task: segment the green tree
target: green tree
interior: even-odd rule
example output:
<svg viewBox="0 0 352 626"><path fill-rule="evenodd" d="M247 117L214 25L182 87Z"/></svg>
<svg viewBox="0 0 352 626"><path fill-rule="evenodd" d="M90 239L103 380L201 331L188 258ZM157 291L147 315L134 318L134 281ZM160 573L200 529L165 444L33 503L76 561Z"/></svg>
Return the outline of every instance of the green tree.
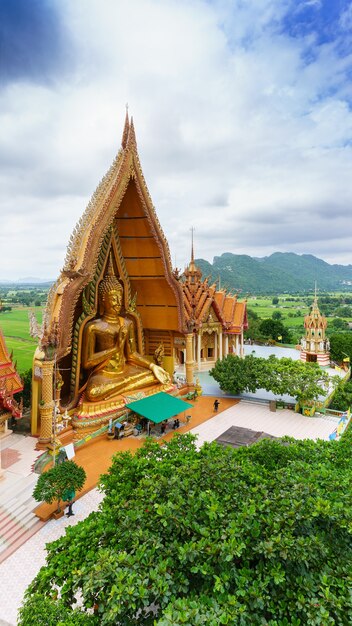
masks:
<svg viewBox="0 0 352 626"><path fill-rule="evenodd" d="M335 333L330 336L330 354L333 361L342 362L345 357L349 357L352 364L352 332L348 331L347 332Z"/></svg>
<svg viewBox="0 0 352 626"><path fill-rule="evenodd" d="M73 461L66 461L56 465L47 471L40 475L34 490L33 495L34 499L39 502L43 501L50 504L56 499L58 503L57 510L60 511L60 503L63 499L64 493L76 492L82 488L86 479L86 474L84 468L78 465Z"/></svg>
<svg viewBox="0 0 352 626"><path fill-rule="evenodd" d="M274 311L272 315L272 319L275 320L281 320L282 318L282 313L279 311Z"/></svg>
<svg viewBox="0 0 352 626"><path fill-rule="evenodd" d="M211 369L209 373L219 384L221 389L233 395L238 395L246 391L255 392L260 385L261 375L261 366L265 367L265 359L261 358L257 358L252 355L247 355L244 359L236 355L229 354L223 359L216 362L215 366Z"/></svg>
<svg viewBox="0 0 352 626"><path fill-rule="evenodd" d="M276 295L274 298L273 296L272 303L273 305L277 305L279 303L279 299Z"/></svg>
<svg viewBox="0 0 352 626"><path fill-rule="evenodd" d="M348 318L352 317L352 308L349 306L338 306L334 312L334 315L337 317L344 318Z"/></svg>
<svg viewBox="0 0 352 626"><path fill-rule="evenodd" d="M21 375L23 383L23 389L22 394L24 407L30 407L31 403L32 378L32 368L30 368Z"/></svg>
<svg viewBox="0 0 352 626"><path fill-rule="evenodd" d="M287 358L279 359L272 354L268 359L255 357L251 354L243 358L233 355L229 355L224 359L218 361L209 373L219 384L221 389L236 396L245 391L254 392L259 388L263 388L277 395L288 394L300 402L311 402L326 394L329 382L334 382L325 371L321 369L317 363L305 363Z"/></svg>
<svg viewBox="0 0 352 626"><path fill-rule="evenodd" d="M347 383L341 382L340 383L334 395L332 402L330 406L333 410L345 411L352 407L352 381L348 381Z"/></svg>
<svg viewBox="0 0 352 626"><path fill-rule="evenodd" d="M108 474L102 477L101 488L105 494L100 510L91 514L86 520L66 530L66 535L47 546L47 565L42 568L26 592L25 610L33 598L47 599L58 606L64 605L71 619L76 596L80 596L81 612L89 615L93 608L100 626L174 626L178 624L217 626L222 624L243 626L280 625L348 626L352 622L351 572L352 548L350 531L352 520L350 489L352 477L352 454L351 435L347 432L348 439L335 442L286 440L284 445L277 441L266 440L252 447L235 450L222 448L215 443L205 445L198 451L191 435L179 436L162 446L150 440L133 455L127 452L116 455ZM37 624L35 609L34 605L31 624ZM19 626L30 624L19 620Z"/></svg>
<svg viewBox="0 0 352 626"><path fill-rule="evenodd" d="M277 341L278 337L281 336L284 343L289 343L291 339L290 333L289 331L280 320L274 320L273 318L263 319L259 327L260 332L268 339L273 339L271 340Z"/></svg>
<svg viewBox="0 0 352 626"><path fill-rule="evenodd" d="M347 326L347 322L341 318L334 318L330 321L329 322L329 326L334 330L346 330Z"/></svg>

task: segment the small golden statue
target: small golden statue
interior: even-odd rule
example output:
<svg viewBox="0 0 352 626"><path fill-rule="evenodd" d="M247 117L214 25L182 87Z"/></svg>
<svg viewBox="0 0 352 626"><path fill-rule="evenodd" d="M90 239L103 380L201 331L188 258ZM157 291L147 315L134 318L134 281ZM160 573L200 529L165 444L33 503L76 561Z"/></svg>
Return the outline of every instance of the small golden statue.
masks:
<svg viewBox="0 0 352 626"><path fill-rule="evenodd" d="M129 391L143 388L158 383L166 384L170 382L170 376L163 368L139 354L136 349L134 325L132 320L120 315L123 301L123 287L114 273L112 262L110 258L108 271L99 286L99 310L101 317L93 320L88 323L84 331L82 361L83 367L90 372L86 386L85 396L88 401L98 401L107 399Z"/></svg>
<svg viewBox="0 0 352 626"><path fill-rule="evenodd" d="M163 343L160 343L158 347L156 349L154 353L154 361L156 364L161 366L162 363L164 358L164 347Z"/></svg>

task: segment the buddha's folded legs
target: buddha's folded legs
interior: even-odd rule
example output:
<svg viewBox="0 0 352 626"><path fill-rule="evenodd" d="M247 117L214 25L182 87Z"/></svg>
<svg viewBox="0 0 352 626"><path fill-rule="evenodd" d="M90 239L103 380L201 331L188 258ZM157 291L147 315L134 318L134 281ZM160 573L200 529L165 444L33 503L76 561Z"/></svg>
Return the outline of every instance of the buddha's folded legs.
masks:
<svg viewBox="0 0 352 626"><path fill-rule="evenodd" d="M137 366L127 365L122 373L117 374L103 371L94 373L90 376L86 390L86 400L91 401L97 401L109 398L118 395L123 394L128 391L139 389L155 384L157 380L152 372Z"/></svg>

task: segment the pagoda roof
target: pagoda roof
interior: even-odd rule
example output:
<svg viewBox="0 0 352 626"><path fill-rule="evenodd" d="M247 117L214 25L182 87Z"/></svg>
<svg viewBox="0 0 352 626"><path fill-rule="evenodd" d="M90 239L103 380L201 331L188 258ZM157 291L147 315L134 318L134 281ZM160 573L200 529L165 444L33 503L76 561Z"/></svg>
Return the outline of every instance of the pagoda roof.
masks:
<svg viewBox="0 0 352 626"><path fill-rule="evenodd" d="M311 312L304 318L304 327L307 329L327 329L327 321L326 317L321 314L318 305L316 293L314 299L312 306Z"/></svg>
<svg viewBox="0 0 352 626"><path fill-rule="evenodd" d="M12 415L16 417L21 417L22 413L18 404L14 399L13 395L23 390L23 384L10 355L8 351L3 333L0 328L0 413Z"/></svg>
<svg viewBox="0 0 352 626"><path fill-rule="evenodd" d="M182 277L181 283L183 292L185 313L186 321L190 327L199 328L207 321L209 314L211 308L214 313L218 321L222 326L224 332L232 334L239 334L248 327L246 308L246 302L237 302L237 294L230 294L224 289L217 289L215 283L209 286L207 278L203 280L200 269L195 265L193 255L193 244L191 262L185 270Z"/></svg>

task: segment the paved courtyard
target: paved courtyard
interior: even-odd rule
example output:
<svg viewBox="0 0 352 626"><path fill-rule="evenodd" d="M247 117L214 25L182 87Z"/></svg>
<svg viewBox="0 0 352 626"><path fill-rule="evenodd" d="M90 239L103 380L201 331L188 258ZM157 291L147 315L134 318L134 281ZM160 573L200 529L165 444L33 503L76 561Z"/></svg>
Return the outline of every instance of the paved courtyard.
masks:
<svg viewBox="0 0 352 626"><path fill-rule="evenodd" d="M47 523L32 537L0 565L0 626L16 626L17 612L22 602L25 589L41 567L45 562L45 544L58 538L65 532L65 528L74 524L83 519L92 511L98 509L102 496L97 489L93 489L74 504L75 517L69 518L65 517L58 520L51 520ZM329 434L335 429L337 420L333 418L308 418L288 410L282 410L275 412L270 412L267 406L243 401L227 409L205 422L196 426L191 432L198 435L198 445L206 441L212 441L232 426L246 427L258 431L264 431L273 436L289 435L299 439L307 438L328 440ZM34 454L32 443L28 437L28 445L32 447L27 456L27 464L31 465ZM24 474L31 470L23 467ZM10 441L8 447L14 448Z"/></svg>

